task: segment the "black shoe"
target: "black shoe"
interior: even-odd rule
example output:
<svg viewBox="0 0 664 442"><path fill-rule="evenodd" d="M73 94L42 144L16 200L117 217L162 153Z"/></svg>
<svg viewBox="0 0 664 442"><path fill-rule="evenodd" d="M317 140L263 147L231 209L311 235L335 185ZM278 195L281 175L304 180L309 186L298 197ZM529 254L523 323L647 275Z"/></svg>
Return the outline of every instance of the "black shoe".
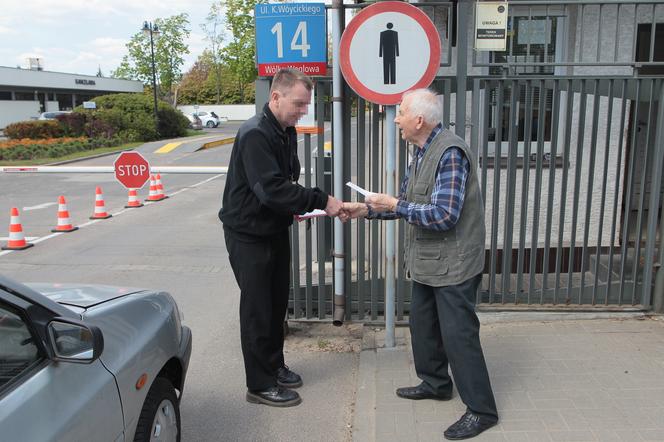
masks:
<svg viewBox="0 0 664 442"><path fill-rule="evenodd" d="M297 388L302 386L303 384L301 376L292 371L285 365L279 368L277 372L277 384L282 387L289 388Z"/></svg>
<svg viewBox="0 0 664 442"><path fill-rule="evenodd" d="M476 436L491 427L497 424L498 419L478 415L471 412L467 411L458 421L450 426L444 433L444 437L449 440L458 440L471 438Z"/></svg>
<svg viewBox="0 0 664 442"><path fill-rule="evenodd" d="M396 389L396 395L402 398L414 400L429 399L444 401L450 400L453 396L451 394L445 395L437 395L429 391L424 385L425 384L421 384L413 387L404 387Z"/></svg>
<svg viewBox="0 0 664 442"><path fill-rule="evenodd" d="M260 391L247 391L246 396L246 400L251 403L262 404L277 407L286 407L295 406L301 403L301 398L297 392L276 386Z"/></svg>

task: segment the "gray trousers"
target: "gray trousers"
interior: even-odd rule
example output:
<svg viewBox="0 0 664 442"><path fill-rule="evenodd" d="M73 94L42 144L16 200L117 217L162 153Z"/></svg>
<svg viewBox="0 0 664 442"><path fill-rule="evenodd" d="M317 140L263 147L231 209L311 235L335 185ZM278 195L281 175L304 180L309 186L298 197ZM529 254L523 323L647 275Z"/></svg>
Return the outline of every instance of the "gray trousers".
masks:
<svg viewBox="0 0 664 442"><path fill-rule="evenodd" d="M451 395L453 383L448 373L448 364L451 370L460 397L469 411L486 416L498 417L496 406L479 337L480 324L475 311L475 301L476 291L481 279L481 274L457 285L444 287L434 287L413 282L413 287L410 316L410 328L415 367L417 375L431 392L440 395Z"/></svg>

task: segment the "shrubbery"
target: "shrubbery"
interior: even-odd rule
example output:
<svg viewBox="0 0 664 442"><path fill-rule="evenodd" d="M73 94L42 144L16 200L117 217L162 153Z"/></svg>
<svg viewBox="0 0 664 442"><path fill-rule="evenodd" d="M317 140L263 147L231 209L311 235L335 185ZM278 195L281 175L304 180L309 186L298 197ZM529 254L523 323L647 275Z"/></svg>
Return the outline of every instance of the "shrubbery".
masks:
<svg viewBox="0 0 664 442"><path fill-rule="evenodd" d="M95 149L101 147L107 147L122 144L120 140L116 137L104 139L100 138L92 139L85 137L64 137L66 138L48 139L39 140L31 139L11 140L6 142L0 143L0 161L30 160L40 158L56 158L77 152Z"/></svg>
<svg viewBox="0 0 664 442"><path fill-rule="evenodd" d="M159 131L158 135L155 127L153 98L143 94L112 94L94 98L98 109L92 110L76 107L72 113L59 115L56 120L20 122L8 125L4 132L10 139L20 139L27 138L36 139L55 138L64 136L71 137L79 137L84 136L94 139L100 138L105 139L116 138L124 142L151 141L161 138L172 138L186 135L189 122L184 115L166 103L158 102Z"/></svg>
<svg viewBox="0 0 664 442"><path fill-rule="evenodd" d="M4 134L11 139L23 139L27 138L32 139L44 139L62 137L65 133L62 126L57 121L51 120L45 120L41 121L28 121L18 122L7 125L4 130Z"/></svg>
<svg viewBox="0 0 664 442"><path fill-rule="evenodd" d="M162 138L168 138L186 135L189 122L180 112L164 102L158 102L159 134L155 131L154 112L154 103L152 97L142 94L111 94L95 98L97 109L93 111L83 109L79 107L75 109L75 113L86 115L86 136L102 136L110 128L121 138L127 141L150 141ZM95 122L91 122L91 117Z"/></svg>

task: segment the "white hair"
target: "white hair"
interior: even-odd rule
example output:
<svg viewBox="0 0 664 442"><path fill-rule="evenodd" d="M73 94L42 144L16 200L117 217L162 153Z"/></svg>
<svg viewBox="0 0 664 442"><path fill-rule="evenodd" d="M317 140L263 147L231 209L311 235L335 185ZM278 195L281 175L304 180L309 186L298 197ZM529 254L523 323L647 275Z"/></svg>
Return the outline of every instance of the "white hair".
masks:
<svg viewBox="0 0 664 442"><path fill-rule="evenodd" d="M424 88L407 91L402 95L402 102L406 97L410 97L409 107L408 111L413 115L418 116L422 116L425 122L431 125L435 125L441 122L443 110L441 96L430 89Z"/></svg>

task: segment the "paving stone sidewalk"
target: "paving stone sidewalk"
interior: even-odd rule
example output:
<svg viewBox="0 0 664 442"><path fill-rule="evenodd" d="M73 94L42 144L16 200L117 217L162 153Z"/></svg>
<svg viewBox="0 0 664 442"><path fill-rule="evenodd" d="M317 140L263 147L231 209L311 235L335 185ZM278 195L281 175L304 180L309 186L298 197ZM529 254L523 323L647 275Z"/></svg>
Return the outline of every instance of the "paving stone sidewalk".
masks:
<svg viewBox="0 0 664 442"><path fill-rule="evenodd" d="M498 320L500 313L481 313L481 338L500 415L500 424L472 440L490 441L664 441L664 316L616 315L601 319L566 319L565 315L545 314L535 320ZM365 327L358 380L357 397L353 427L353 440L360 442L423 441L442 441L444 430L466 411L455 389L452 401L410 401L398 398L393 391L398 387L420 383L415 374L408 328L400 327L396 330L397 347L389 349L384 347L384 330Z"/></svg>

